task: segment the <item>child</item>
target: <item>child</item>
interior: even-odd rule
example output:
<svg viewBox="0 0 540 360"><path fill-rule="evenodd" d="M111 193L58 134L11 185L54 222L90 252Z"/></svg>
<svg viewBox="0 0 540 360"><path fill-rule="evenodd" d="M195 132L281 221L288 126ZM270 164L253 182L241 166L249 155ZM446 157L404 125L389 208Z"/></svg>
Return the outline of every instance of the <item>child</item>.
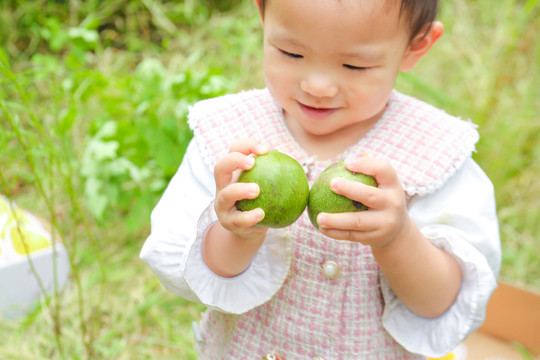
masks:
<svg viewBox="0 0 540 360"><path fill-rule="evenodd" d="M152 231L140 254L167 288L189 300L201 302L209 308L202 317L198 349L201 359L418 359L445 355L482 323L488 299L495 287L500 264L500 249L492 183L470 157L479 136L474 125L393 90L397 73L410 70L443 33L443 25L435 20L437 1L313 0L257 0L264 28L264 71L267 88L199 102L190 110L189 123L195 134L182 163L152 215ZM236 200L257 197L259 190L256 184L234 183L240 170L252 168L255 156L275 148L299 160L311 184L326 166L345 158L349 170L375 176L378 188L334 178L332 190L367 205L370 209L362 213L318 214L319 231L312 226L305 211L295 224L283 229L269 229L255 226L265 215L261 209L241 213L235 209Z"/></svg>

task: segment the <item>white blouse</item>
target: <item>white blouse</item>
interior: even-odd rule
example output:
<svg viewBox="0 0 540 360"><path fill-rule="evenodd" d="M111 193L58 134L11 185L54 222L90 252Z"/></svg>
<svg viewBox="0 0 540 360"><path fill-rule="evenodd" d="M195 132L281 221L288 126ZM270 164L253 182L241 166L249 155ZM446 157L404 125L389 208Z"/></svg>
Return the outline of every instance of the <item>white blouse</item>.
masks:
<svg viewBox="0 0 540 360"><path fill-rule="evenodd" d="M490 180L472 159L467 159L463 165L446 183L441 189L432 194L412 197L409 203L409 214L421 231L432 243L453 255L460 264L463 274L462 286L457 299L450 309L438 318L432 319L423 318L409 311L394 294L385 279L381 276L381 284L385 305L382 322L386 330L408 351L432 357L443 356L452 350L483 322L488 299L495 288L500 267L501 253L493 186ZM270 229L265 241L249 267L241 274L233 278L223 278L215 274L204 264L201 254L201 245L204 232L217 218L213 206L215 183L212 169L204 162L195 137L189 145L180 168L171 181L151 216L152 231L142 249L140 256L150 267L157 277L168 289L186 299L202 303L211 308L230 313L244 313L268 301L279 289L288 271L292 255L290 246L285 246L288 235L288 229Z"/></svg>

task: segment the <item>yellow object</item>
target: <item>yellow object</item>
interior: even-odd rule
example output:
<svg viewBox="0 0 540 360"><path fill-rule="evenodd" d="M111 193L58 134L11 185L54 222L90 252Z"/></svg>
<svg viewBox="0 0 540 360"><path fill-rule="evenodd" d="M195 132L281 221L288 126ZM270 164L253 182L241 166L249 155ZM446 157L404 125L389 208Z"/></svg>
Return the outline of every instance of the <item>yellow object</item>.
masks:
<svg viewBox="0 0 540 360"><path fill-rule="evenodd" d="M4 262L23 257L33 252L51 247L52 245L50 235L43 227L40 221L33 215L23 209L19 208L4 196L0 195L0 240L1 244L0 249L0 262Z"/></svg>
<svg viewBox="0 0 540 360"><path fill-rule="evenodd" d="M452 360L456 359L455 355L452 353L449 354L443 357L439 358L428 358L428 360Z"/></svg>
<svg viewBox="0 0 540 360"><path fill-rule="evenodd" d="M51 246L50 242L42 235L31 232L25 229L20 229L14 226L10 232L12 244L15 251L20 254L27 254Z"/></svg>

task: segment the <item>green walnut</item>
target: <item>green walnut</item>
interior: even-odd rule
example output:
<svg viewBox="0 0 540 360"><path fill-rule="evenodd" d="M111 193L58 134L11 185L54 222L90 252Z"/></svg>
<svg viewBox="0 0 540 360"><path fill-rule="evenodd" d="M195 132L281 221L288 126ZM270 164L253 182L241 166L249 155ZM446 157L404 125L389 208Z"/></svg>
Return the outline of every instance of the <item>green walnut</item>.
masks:
<svg viewBox="0 0 540 360"><path fill-rule="evenodd" d="M250 170L244 171L240 174L238 182L249 183L257 183L260 189L259 197L252 199L244 199L236 202L236 208L241 211L247 211L259 208L264 209L265 217L256 225L263 227L280 228L288 226L297 220L307 206L309 195L309 184L305 173L302 167L295 159L276 150L271 150L267 153L255 157L255 164Z"/></svg>
<svg viewBox="0 0 540 360"><path fill-rule="evenodd" d="M352 200L342 195L334 193L330 187L330 181L337 177L364 183L364 184L377 187L378 185L375 179L371 176L358 173L354 173L345 168L344 160L331 165L322 172L312 186L308 204L308 213L311 223L318 229L317 217L320 212L329 213L335 213L354 212L368 210L365 205L357 201Z"/></svg>

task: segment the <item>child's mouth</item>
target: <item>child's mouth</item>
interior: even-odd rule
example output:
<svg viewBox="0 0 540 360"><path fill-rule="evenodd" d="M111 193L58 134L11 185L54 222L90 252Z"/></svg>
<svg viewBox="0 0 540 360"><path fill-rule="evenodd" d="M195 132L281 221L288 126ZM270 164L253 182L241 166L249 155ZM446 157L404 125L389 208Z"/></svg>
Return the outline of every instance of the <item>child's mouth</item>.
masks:
<svg viewBox="0 0 540 360"><path fill-rule="evenodd" d="M314 107L303 104L299 102L298 103L300 108L303 114L307 117L314 120L321 120L331 115L339 109L337 108L330 108Z"/></svg>

